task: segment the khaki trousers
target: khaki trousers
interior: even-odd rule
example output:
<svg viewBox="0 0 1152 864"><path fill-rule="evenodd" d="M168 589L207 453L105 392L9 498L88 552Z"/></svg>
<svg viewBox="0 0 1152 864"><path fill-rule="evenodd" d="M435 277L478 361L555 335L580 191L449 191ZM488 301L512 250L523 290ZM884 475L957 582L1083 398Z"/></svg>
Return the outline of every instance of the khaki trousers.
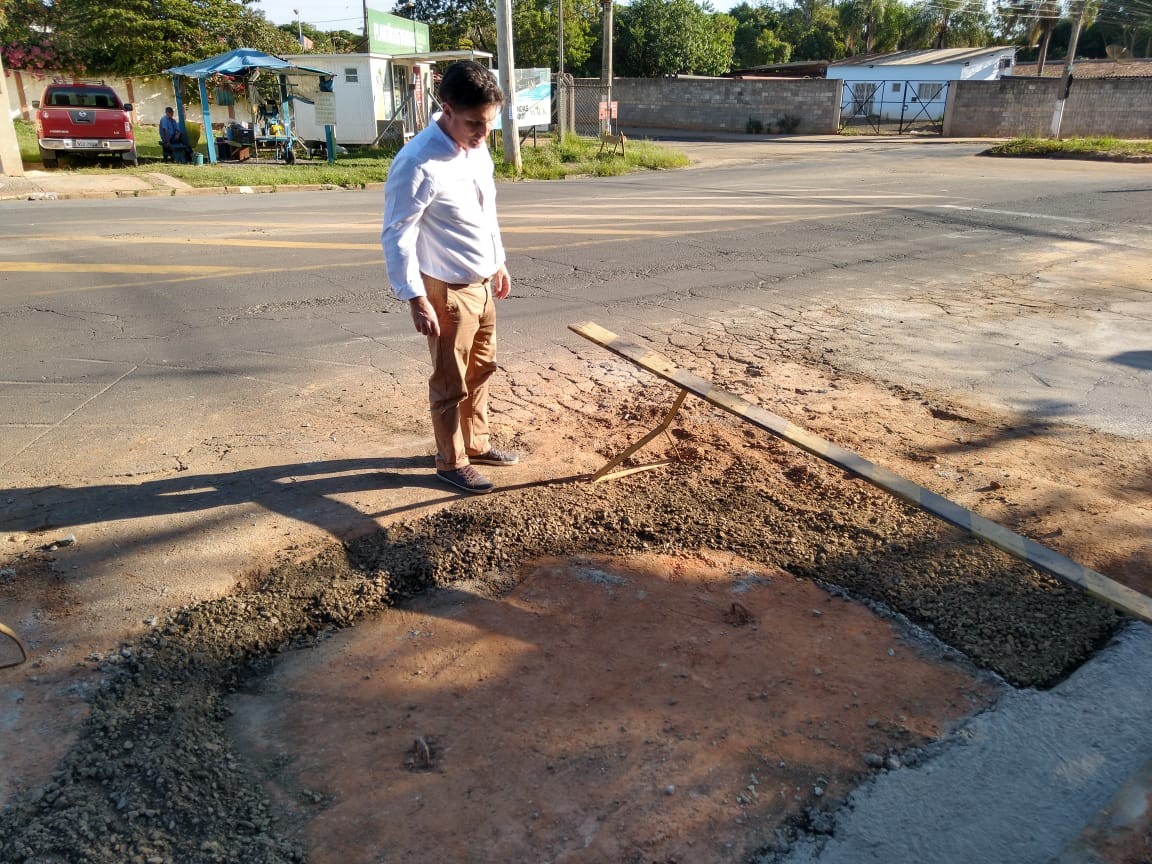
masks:
<svg viewBox="0 0 1152 864"><path fill-rule="evenodd" d="M495 309L489 280L468 285L448 283L422 273L426 294L438 317L441 335L427 338L433 366L429 382L430 413L437 449L436 464L437 470L452 470L469 464L468 456L486 453L490 448L488 417L488 381L496 369Z"/></svg>

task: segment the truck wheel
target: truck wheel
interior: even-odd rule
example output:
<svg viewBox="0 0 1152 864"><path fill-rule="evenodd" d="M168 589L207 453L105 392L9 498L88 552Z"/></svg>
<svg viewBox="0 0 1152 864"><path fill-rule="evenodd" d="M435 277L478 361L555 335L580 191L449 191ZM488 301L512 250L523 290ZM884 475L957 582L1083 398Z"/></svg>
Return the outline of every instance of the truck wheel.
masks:
<svg viewBox="0 0 1152 864"><path fill-rule="evenodd" d="M133 150L123 154L122 156L124 164L134 167L138 167L139 163L137 151Z"/></svg>
<svg viewBox="0 0 1152 864"><path fill-rule="evenodd" d="M54 169L58 168L58 156L55 151L51 151L41 148L39 149L42 164L45 169Z"/></svg>

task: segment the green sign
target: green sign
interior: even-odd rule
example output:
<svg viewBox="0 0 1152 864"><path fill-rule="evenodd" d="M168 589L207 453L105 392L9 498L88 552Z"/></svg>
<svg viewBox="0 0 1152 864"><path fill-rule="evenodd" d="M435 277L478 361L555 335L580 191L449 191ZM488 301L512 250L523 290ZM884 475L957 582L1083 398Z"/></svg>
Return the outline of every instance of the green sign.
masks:
<svg viewBox="0 0 1152 864"><path fill-rule="evenodd" d="M430 38L428 25L376 10L368 7L369 49L370 53L392 55L430 51Z"/></svg>

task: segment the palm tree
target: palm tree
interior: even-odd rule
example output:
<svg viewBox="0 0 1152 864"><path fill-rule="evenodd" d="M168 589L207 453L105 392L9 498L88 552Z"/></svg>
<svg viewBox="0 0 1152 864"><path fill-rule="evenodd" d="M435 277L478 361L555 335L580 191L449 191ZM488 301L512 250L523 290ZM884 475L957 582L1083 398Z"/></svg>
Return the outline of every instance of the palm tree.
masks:
<svg viewBox="0 0 1152 864"><path fill-rule="evenodd" d="M1043 75L1048 49L1053 32L1062 15L1058 0L1031 0L1031 2L1021 2L1017 1L999 7L998 11L1006 31L1018 31L1023 42L1029 46L1038 45L1037 76Z"/></svg>

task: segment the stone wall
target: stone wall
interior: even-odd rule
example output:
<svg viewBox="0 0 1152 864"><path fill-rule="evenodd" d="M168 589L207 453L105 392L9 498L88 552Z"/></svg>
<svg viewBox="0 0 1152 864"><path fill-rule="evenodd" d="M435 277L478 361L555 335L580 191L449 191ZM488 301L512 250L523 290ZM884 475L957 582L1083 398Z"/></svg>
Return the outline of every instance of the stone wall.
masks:
<svg viewBox="0 0 1152 864"><path fill-rule="evenodd" d="M1055 105L1060 87L1059 79L1005 78L994 82L959 81L951 85L944 123L944 136L949 137L1008 137L1025 136L1044 137L1049 134ZM1061 137L1108 136L1120 138L1152 138L1152 78L1103 78L1078 80L1074 79L1061 124Z"/></svg>

